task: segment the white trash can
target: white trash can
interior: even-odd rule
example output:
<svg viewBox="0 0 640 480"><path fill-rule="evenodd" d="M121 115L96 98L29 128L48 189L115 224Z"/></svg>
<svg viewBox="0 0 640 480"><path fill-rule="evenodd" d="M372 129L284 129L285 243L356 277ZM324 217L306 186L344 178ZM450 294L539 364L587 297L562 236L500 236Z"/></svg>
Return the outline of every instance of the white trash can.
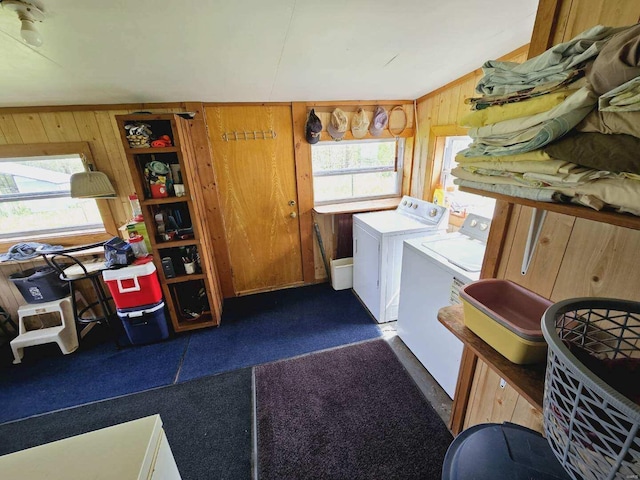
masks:
<svg viewBox="0 0 640 480"><path fill-rule="evenodd" d="M348 257L346 258L331 260L331 274L332 286L335 290L350 289L353 285L353 257Z"/></svg>

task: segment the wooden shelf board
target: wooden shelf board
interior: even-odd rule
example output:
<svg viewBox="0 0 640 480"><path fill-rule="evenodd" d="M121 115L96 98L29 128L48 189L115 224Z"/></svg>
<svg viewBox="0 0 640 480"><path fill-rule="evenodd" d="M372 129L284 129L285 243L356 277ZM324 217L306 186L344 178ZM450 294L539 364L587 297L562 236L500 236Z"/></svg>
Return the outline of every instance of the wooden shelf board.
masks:
<svg viewBox="0 0 640 480"><path fill-rule="evenodd" d="M553 212L572 216L637 230L640 230L640 217L629 214L606 211L597 211L587 207L570 204L547 202L541 202L489 192L482 190L465 187L459 187L460 191L501 200L510 203L517 204L542 209Z"/></svg>
<svg viewBox="0 0 640 480"><path fill-rule="evenodd" d="M140 200L141 205L159 205L177 203L185 203L189 201L190 197L186 195L179 197L173 196L161 198L143 199Z"/></svg>
<svg viewBox="0 0 640 480"><path fill-rule="evenodd" d="M169 278L164 280L167 284L183 283L185 282L197 280L201 280L206 278L206 275L202 274L190 274L188 275L184 274L186 275L181 275L173 278Z"/></svg>
<svg viewBox="0 0 640 480"><path fill-rule="evenodd" d="M199 246L200 242L196 239L187 239L189 240L166 241L168 242L152 244L152 248L155 250L161 250L179 247L184 246L190 246L194 245Z"/></svg>
<svg viewBox="0 0 640 480"><path fill-rule="evenodd" d="M494 349L464 325L464 317L462 305L456 305L441 308L438 313L438 320L493 370L538 410L542 411L545 371L545 364L529 365L520 365L512 363Z"/></svg>
<svg viewBox="0 0 640 480"><path fill-rule="evenodd" d="M401 197L395 197L393 198L389 198L365 201L347 202L317 206L313 208L314 212L321 214L333 214L354 213L374 211L389 210L397 208L401 200Z"/></svg>
<svg viewBox="0 0 640 480"><path fill-rule="evenodd" d="M125 153L133 155L159 154L168 153L175 153L180 152L180 148L175 146L171 147L167 147L155 148L151 147L145 148L146 147L136 148L124 148Z"/></svg>

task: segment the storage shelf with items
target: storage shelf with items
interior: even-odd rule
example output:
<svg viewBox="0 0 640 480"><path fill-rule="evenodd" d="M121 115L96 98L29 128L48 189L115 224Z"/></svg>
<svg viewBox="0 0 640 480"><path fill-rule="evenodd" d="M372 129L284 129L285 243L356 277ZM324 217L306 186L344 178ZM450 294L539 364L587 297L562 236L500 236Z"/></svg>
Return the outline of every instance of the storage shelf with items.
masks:
<svg viewBox="0 0 640 480"><path fill-rule="evenodd" d="M172 114L134 114L116 117L121 134L123 146L138 197L155 264L159 274L166 304L169 311L173 329L177 332L218 325L220 321L222 300L212 249L211 232L206 223L203 201L198 197L202 187L199 183L196 160L187 120ZM197 299L192 298L197 293Z"/></svg>

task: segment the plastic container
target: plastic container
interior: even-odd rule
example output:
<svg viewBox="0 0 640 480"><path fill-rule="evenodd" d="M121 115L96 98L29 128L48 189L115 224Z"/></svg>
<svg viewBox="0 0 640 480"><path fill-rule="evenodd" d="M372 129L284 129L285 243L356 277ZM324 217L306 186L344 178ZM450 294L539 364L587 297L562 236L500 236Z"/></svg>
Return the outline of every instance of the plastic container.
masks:
<svg viewBox="0 0 640 480"><path fill-rule="evenodd" d="M162 291L158 280L155 265L151 262L140 265L133 265L123 268L112 270L105 270L102 272L103 278L110 291L117 309L125 309L142 306L156 304L162 300Z"/></svg>
<svg viewBox="0 0 640 480"><path fill-rule="evenodd" d="M467 327L510 361L517 364L531 364L545 362L547 345L542 334L541 325L542 315L552 302L508 280L484 279L465 285L460 292L464 310L464 322Z"/></svg>
<svg viewBox="0 0 640 480"><path fill-rule="evenodd" d="M640 302L592 297L568 299L554 304L545 312L542 322L543 334L549 345L543 406L544 426L548 441L561 464L575 478L589 480L638 478L640 471L640 393L638 382L638 367L640 359Z"/></svg>
<svg viewBox="0 0 640 480"><path fill-rule="evenodd" d="M133 235L128 240L130 245L136 258L143 258L148 256L148 251L142 235Z"/></svg>
<svg viewBox="0 0 640 480"><path fill-rule="evenodd" d="M332 286L335 290L339 290L352 288L353 284L353 258L351 257L333 260L331 260L331 276Z"/></svg>
<svg viewBox="0 0 640 480"><path fill-rule="evenodd" d="M21 293L27 303L44 303L60 299L70 295L69 282L60 279L58 271L52 267L45 266L28 269L24 271L11 274L9 278Z"/></svg>
<svg viewBox="0 0 640 480"><path fill-rule="evenodd" d="M571 479L556 459L545 438L537 432L521 426L509 423L502 424L485 424L473 426L459 434L449 447L444 460L442 480L505 480L524 479L547 480L567 480Z"/></svg>
<svg viewBox="0 0 640 480"><path fill-rule="evenodd" d="M156 342L165 339L169 337L169 331L165 313L165 306L164 302L160 302L154 305L150 305L129 309L118 309L117 313L123 325L124 329L131 344L137 345Z"/></svg>

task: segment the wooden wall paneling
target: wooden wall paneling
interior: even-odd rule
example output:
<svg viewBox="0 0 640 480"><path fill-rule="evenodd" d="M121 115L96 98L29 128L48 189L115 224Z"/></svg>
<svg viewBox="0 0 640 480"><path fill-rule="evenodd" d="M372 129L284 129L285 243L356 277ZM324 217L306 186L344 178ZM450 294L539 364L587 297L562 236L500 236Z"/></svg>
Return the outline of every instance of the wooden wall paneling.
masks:
<svg viewBox="0 0 640 480"><path fill-rule="evenodd" d="M226 241L224 224L217 187L217 181L215 173L206 122L206 114L203 104L198 102L191 102L184 105L187 111L195 112L195 117L189 122L191 129L191 135L197 160L197 168L201 190L202 204L205 210L207 218L207 225L209 229L214 251L216 267L222 297L230 297L234 295L228 246Z"/></svg>
<svg viewBox="0 0 640 480"><path fill-rule="evenodd" d="M14 121L21 137L21 143L44 143L49 142L47 135L39 115L37 114L18 114L14 116Z"/></svg>
<svg viewBox="0 0 640 480"><path fill-rule="evenodd" d="M583 296L600 296L640 301L640 270L637 266L640 262L640 231L622 228L578 218L574 226L551 297L554 301Z"/></svg>
<svg viewBox="0 0 640 480"><path fill-rule="evenodd" d="M468 405L473 392L477 389L477 385L473 384L478 361L477 355L469 348L465 345L462 355L452 408L449 425L449 428L455 436L463 430Z"/></svg>
<svg viewBox="0 0 640 480"><path fill-rule="evenodd" d="M560 0L539 0L537 12L529 51L531 56L537 56L551 47L553 43L552 34L556 29L561 6L563 2Z"/></svg>
<svg viewBox="0 0 640 480"><path fill-rule="evenodd" d="M565 26L563 32L562 41L568 41L588 28L598 24L610 26L624 26L636 24L640 17L640 2L627 0L573 0L570 5Z"/></svg>
<svg viewBox="0 0 640 480"><path fill-rule="evenodd" d="M114 202L112 206L112 211L116 225L120 226L127 222L131 216L131 210L128 201L128 195L134 193L133 183L121 142L117 124L115 120L115 115L124 115L130 112L127 110L114 111L99 111L94 113L106 155L96 165L96 169L105 173L115 183L114 187L118 193L119 200ZM136 192L141 196L142 192Z"/></svg>
<svg viewBox="0 0 640 480"><path fill-rule="evenodd" d="M74 117L72 112L53 112L51 113L40 113L39 115L47 136L49 142L73 142L80 141L81 138L76 125Z"/></svg>
<svg viewBox="0 0 640 480"><path fill-rule="evenodd" d="M401 191L402 195L408 195L410 191L410 187L412 182L413 162L413 158L414 138L410 137L405 139L405 145L403 157L402 185L402 189Z"/></svg>
<svg viewBox="0 0 640 480"><path fill-rule="evenodd" d="M575 220L575 217L549 212L543 224L542 229L527 271L527 275L522 275L522 263L533 209L529 207L523 207L515 229L511 253L508 258L504 278L511 280L522 286L536 292L546 298L550 298L554 287L555 279L559 272Z"/></svg>
<svg viewBox="0 0 640 480"><path fill-rule="evenodd" d="M500 376L488 367L483 361L479 360L475 372L471 396L464 423L465 429L475 425L486 423L501 423L506 421L523 425L543 433L541 413L532 406L512 387L505 382L502 386Z"/></svg>
<svg viewBox="0 0 640 480"><path fill-rule="evenodd" d="M0 115L0 131L2 135L0 135L0 143L5 144L17 144L22 143L22 138L17 127L13 118L11 115Z"/></svg>
<svg viewBox="0 0 640 480"><path fill-rule="evenodd" d="M543 416L542 412L533 407L524 397L518 396L512 416L510 420L511 422L537 431L544 434Z"/></svg>
<svg viewBox="0 0 640 480"><path fill-rule="evenodd" d="M319 263L316 256L319 251L314 239L313 216L314 199L313 194L313 177L311 159L311 146L306 140L305 128L308 115L308 109L307 104L300 102L295 102L291 104L292 116L296 184L298 200L298 210L300 225L300 237L302 260L303 279L305 283L314 282L318 279L318 266L324 270L324 265L320 256ZM327 127L323 121L323 129Z"/></svg>
<svg viewBox="0 0 640 480"><path fill-rule="evenodd" d="M323 214L317 214L313 213L313 219L318 225L329 269L330 269L330 260L336 258L336 237L334 225L335 215ZM324 281L328 279L331 273L326 271L323 258L320 249L318 240L314 231L313 242L315 277L315 281Z"/></svg>

